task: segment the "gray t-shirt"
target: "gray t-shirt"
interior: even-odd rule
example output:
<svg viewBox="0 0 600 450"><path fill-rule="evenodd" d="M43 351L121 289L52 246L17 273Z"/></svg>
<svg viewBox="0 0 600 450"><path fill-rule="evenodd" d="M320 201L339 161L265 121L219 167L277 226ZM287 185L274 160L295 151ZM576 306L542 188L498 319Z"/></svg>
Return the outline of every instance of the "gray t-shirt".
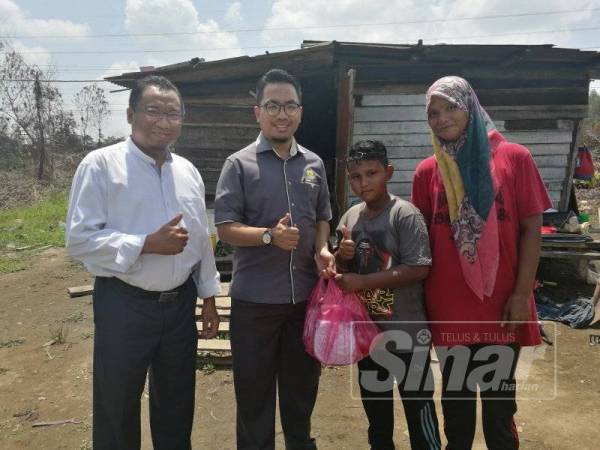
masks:
<svg viewBox="0 0 600 450"><path fill-rule="evenodd" d="M318 274L314 258L314 247L317 222L331 220L331 210L326 176L323 162L317 155L294 142L288 159L282 160L276 153L267 139L261 133L256 142L228 157L222 169L216 190L215 209L215 223L239 222L254 227L274 227L286 213L290 213L292 225L300 229L300 239L295 251L285 251L273 245L250 247L236 247L233 259L233 274L230 292L232 298L251 302L277 304L306 301L317 281Z"/></svg>
<svg viewBox="0 0 600 450"><path fill-rule="evenodd" d="M391 194L391 200L381 213L372 218L367 217L365 203L363 202L350 208L341 218L338 228L340 232L342 225L346 225L351 232L352 239L355 243L355 256L348 267L352 273L365 274L387 270L397 265L420 266L430 266L432 262L427 229L423 216L414 205ZM409 331L410 326L390 323L396 321L409 321L426 322L427 318L424 303L424 294L422 282L418 282L394 289L389 288L371 289L358 292L373 319L381 322L380 327L384 329L402 329ZM412 335L424 327L418 325Z"/></svg>

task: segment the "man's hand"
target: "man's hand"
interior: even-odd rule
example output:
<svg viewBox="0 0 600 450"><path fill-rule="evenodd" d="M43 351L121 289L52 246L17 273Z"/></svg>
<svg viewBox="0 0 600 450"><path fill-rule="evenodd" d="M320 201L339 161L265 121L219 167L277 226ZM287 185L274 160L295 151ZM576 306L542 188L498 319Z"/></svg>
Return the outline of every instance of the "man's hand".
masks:
<svg viewBox="0 0 600 450"><path fill-rule="evenodd" d="M353 292L364 289L362 281L364 276L352 273L347 273L343 274L339 274L335 275L334 279L338 284L342 291L346 293Z"/></svg>
<svg viewBox="0 0 600 450"><path fill-rule="evenodd" d="M189 238L188 231L184 228L178 225L184 215L180 213L154 233L147 235L143 246L142 253L150 253L164 255L175 255L181 253L185 247Z"/></svg>
<svg viewBox="0 0 600 450"><path fill-rule="evenodd" d="M209 339L214 338L217 334L219 326L220 320L216 309L214 296L204 299L203 298L202 311L202 330L199 336L203 339Z"/></svg>
<svg viewBox="0 0 600 450"><path fill-rule="evenodd" d="M345 226L347 225L342 225L341 231L342 233L342 238L340 242L338 247L337 254L342 260L346 261L353 260L355 253L355 244L351 237L350 230Z"/></svg>
<svg viewBox="0 0 600 450"><path fill-rule="evenodd" d="M507 327L508 331L514 331L519 324L517 323L506 323L509 322L526 322L530 320L530 315L529 294L524 294L513 292L513 293L506 302L503 312L502 317L501 327Z"/></svg>
<svg viewBox="0 0 600 450"><path fill-rule="evenodd" d="M315 254L315 260L319 274L326 279L332 278L336 274L335 265L335 259L334 255L330 253L327 247L323 247L318 254Z"/></svg>
<svg viewBox="0 0 600 450"><path fill-rule="evenodd" d="M290 214L286 213L284 217L280 219L276 226L271 230L272 234L272 244L286 251L292 250L296 248L299 241L299 228L289 226L290 220Z"/></svg>

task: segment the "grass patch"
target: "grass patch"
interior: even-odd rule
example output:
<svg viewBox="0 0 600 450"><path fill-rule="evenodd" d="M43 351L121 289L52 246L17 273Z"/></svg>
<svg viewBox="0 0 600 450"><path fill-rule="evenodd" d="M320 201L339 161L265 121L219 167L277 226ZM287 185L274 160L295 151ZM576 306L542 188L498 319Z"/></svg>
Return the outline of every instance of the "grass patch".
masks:
<svg viewBox="0 0 600 450"><path fill-rule="evenodd" d="M64 223L66 215L68 196L68 190L50 192L47 198L31 206L19 207L0 212L0 273L8 273L22 270L28 267L28 262L36 248L51 246L63 247L64 243Z"/></svg>
<svg viewBox="0 0 600 450"><path fill-rule="evenodd" d="M4 341L0 341L0 348L9 348L18 346L22 345L25 341L25 339L21 338L17 338L19 339L11 339Z"/></svg>

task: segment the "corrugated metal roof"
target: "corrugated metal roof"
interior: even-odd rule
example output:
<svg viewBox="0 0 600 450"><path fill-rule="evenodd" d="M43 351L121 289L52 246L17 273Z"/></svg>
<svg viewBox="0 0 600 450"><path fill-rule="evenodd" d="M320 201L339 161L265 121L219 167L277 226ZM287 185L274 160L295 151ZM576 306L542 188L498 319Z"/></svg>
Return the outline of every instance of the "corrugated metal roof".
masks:
<svg viewBox="0 0 600 450"><path fill-rule="evenodd" d="M430 64L441 63L475 62L501 64L504 68L514 64L524 64L537 63L556 64L556 68L572 65L577 65L590 74L597 74L600 70L600 52L555 47L551 44L533 45L465 45L443 44L425 45L420 41L416 44L391 44L325 41L303 41L300 49L252 56L245 56L205 62L199 58L194 58L188 61L160 67L150 71L125 73L119 76L107 77L107 80L124 87L131 87L136 79L152 73L164 75L175 82L185 83L205 81L257 78L269 68L276 67L287 69L300 76L304 73L330 71L338 61L343 60L353 66L367 65L374 62L383 64L404 61L416 61Z"/></svg>

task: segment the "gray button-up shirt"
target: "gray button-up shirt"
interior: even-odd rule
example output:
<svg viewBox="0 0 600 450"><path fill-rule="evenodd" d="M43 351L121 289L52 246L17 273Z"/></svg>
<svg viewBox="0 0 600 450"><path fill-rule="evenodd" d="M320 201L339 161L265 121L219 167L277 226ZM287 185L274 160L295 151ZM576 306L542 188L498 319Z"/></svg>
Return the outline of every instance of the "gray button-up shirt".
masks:
<svg viewBox="0 0 600 450"><path fill-rule="evenodd" d="M331 220L331 211L325 170L322 160L314 153L293 142L289 157L284 160L279 157L268 140L261 133L254 143L228 157L224 164L217 186L215 204L215 223L239 222L252 227L273 227L288 211L291 216L291 224L300 230L300 239L296 250L285 251L273 245L254 247L236 247L233 259L233 275L230 291L231 298L252 302L277 304L306 301L318 277L314 256L314 245L317 222Z"/></svg>

